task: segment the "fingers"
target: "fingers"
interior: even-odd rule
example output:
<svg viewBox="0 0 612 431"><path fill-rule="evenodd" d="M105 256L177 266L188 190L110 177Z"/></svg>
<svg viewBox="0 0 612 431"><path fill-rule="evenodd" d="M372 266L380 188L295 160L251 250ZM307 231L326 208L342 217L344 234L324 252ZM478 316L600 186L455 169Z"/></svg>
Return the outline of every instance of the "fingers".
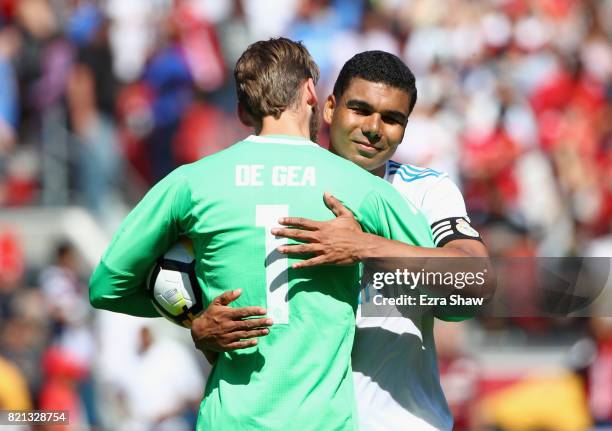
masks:
<svg viewBox="0 0 612 431"><path fill-rule="evenodd" d="M263 316L266 314L267 310L264 308L256 306L247 306L249 307L234 308L227 310L224 314L228 320L232 320L243 319L256 316Z"/></svg>
<svg viewBox="0 0 612 431"><path fill-rule="evenodd" d="M342 202L326 191L324 194L324 201L327 207L333 212L335 216L339 217L340 216L345 216L354 217L353 213L347 208L342 204Z"/></svg>
<svg viewBox="0 0 612 431"><path fill-rule="evenodd" d="M332 263L334 263L328 256L324 255L320 255L309 259L294 263L291 267L295 269L315 266Z"/></svg>
<svg viewBox="0 0 612 431"><path fill-rule="evenodd" d="M227 291L222 294L218 296L213 300L212 304L226 306L235 300L241 295L242 291L242 289L235 289L237 290Z"/></svg>
<svg viewBox="0 0 612 431"><path fill-rule="evenodd" d="M211 350L215 352L232 350L238 348L250 347L252 345L256 345L257 343L255 339L266 336L270 333L270 328L258 328L254 329L230 332L226 332L213 337L209 340L194 340L196 348L201 351Z"/></svg>
<svg viewBox="0 0 612 431"><path fill-rule="evenodd" d="M223 338L223 342L220 346L221 350L228 351L251 347L258 344L257 338L265 336L269 334L269 329L257 329L259 330L243 331L239 331L226 334Z"/></svg>
<svg viewBox="0 0 612 431"><path fill-rule="evenodd" d="M317 253L321 250L321 246L318 244L297 244L293 245L280 246L276 249L281 253L286 254L300 254Z"/></svg>
<svg viewBox="0 0 612 431"><path fill-rule="evenodd" d="M270 318L263 318L259 319L253 319L234 321L227 322L223 325L223 329L227 332L245 330L250 330L256 328L258 329L274 325L273 324L273 320Z"/></svg>
<svg viewBox="0 0 612 431"><path fill-rule="evenodd" d="M225 348L226 351L231 351L256 346L258 342L256 338L254 339L234 342L227 345Z"/></svg>
<svg viewBox="0 0 612 431"><path fill-rule="evenodd" d="M285 238L292 239L304 242L312 242L316 241L316 235L310 231L306 230L295 229L289 228L275 228L271 230L272 234L276 236Z"/></svg>
<svg viewBox="0 0 612 431"><path fill-rule="evenodd" d="M232 342L241 340L246 339L250 339L265 336L269 334L269 329L264 328L262 329L253 330L247 331L240 331L232 332L231 335Z"/></svg>
<svg viewBox="0 0 612 431"><path fill-rule="evenodd" d="M233 321L239 321L243 319L247 319L252 317L265 316L268 311L264 308L256 306L247 306L249 307L233 308L225 309L221 317L228 322Z"/></svg>
<svg viewBox="0 0 612 431"><path fill-rule="evenodd" d="M318 229L321 223L310 219L298 217L285 217L278 220L279 224L286 226L291 226L295 228L298 228L306 230L314 230Z"/></svg>

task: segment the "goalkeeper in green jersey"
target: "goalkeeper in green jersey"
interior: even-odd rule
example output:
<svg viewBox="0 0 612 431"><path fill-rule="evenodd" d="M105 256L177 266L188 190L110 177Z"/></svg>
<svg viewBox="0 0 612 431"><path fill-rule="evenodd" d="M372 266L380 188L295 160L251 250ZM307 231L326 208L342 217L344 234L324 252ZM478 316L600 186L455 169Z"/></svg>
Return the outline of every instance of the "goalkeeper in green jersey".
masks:
<svg viewBox="0 0 612 431"><path fill-rule="evenodd" d="M319 221L330 217L321 197L328 190L344 202L366 232L420 246L433 247L431 232L422 215L407 203L387 182L313 144L309 138L315 135L317 97L314 89L319 73L316 65L303 45L281 38L252 44L236 63L235 75L241 121L255 128L256 133L226 150L192 164L181 167L159 182L127 216L90 280L90 301L95 307L138 316L158 316L145 291L145 278L154 261L183 235L192 240L196 257L196 273L207 304L231 286L242 286L243 293L234 306L254 305L267 308L275 323L268 336L250 348L220 354L207 383L198 418L198 430L350 430L357 429L350 361L359 286L358 265L292 269L295 260L281 255L275 249L285 241L270 234L280 218L299 214Z"/></svg>

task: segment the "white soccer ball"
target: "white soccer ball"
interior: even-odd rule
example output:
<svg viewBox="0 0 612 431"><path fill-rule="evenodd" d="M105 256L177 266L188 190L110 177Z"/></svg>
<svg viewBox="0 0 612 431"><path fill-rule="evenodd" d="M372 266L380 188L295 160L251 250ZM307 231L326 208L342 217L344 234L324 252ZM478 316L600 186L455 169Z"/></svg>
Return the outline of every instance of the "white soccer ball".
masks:
<svg viewBox="0 0 612 431"><path fill-rule="evenodd" d="M150 273L147 285L153 304L160 314L177 325L190 328L192 322L203 310L202 292L195 274L195 260L192 247L189 241L182 240L176 244L161 257L157 261Z"/></svg>

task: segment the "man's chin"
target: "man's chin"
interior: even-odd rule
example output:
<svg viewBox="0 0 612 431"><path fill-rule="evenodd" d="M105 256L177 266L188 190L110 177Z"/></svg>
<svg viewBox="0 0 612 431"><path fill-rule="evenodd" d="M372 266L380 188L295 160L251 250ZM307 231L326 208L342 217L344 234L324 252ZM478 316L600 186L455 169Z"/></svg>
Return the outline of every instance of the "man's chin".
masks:
<svg viewBox="0 0 612 431"><path fill-rule="evenodd" d="M366 170L371 171L375 169L381 165L377 160L370 158L360 154L357 154L347 159Z"/></svg>

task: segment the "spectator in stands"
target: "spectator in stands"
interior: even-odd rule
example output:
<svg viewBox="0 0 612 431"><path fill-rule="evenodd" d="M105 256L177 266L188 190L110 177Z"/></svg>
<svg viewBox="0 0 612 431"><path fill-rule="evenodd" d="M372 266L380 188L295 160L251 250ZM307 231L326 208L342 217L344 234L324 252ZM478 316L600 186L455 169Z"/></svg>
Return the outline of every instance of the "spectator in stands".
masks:
<svg viewBox="0 0 612 431"><path fill-rule="evenodd" d="M27 383L20 369L0 355L0 375L3 377L0 380L0 410L30 410L33 406Z"/></svg>
<svg viewBox="0 0 612 431"><path fill-rule="evenodd" d="M75 138L74 153L77 180L75 183L80 202L95 214L101 216L112 208L112 199L120 170L120 156L114 116L116 97L116 81L113 74L113 60L108 41L108 22L96 6L85 3L76 10L70 22L69 32L77 48L76 58L69 73L67 95L70 121Z"/></svg>

